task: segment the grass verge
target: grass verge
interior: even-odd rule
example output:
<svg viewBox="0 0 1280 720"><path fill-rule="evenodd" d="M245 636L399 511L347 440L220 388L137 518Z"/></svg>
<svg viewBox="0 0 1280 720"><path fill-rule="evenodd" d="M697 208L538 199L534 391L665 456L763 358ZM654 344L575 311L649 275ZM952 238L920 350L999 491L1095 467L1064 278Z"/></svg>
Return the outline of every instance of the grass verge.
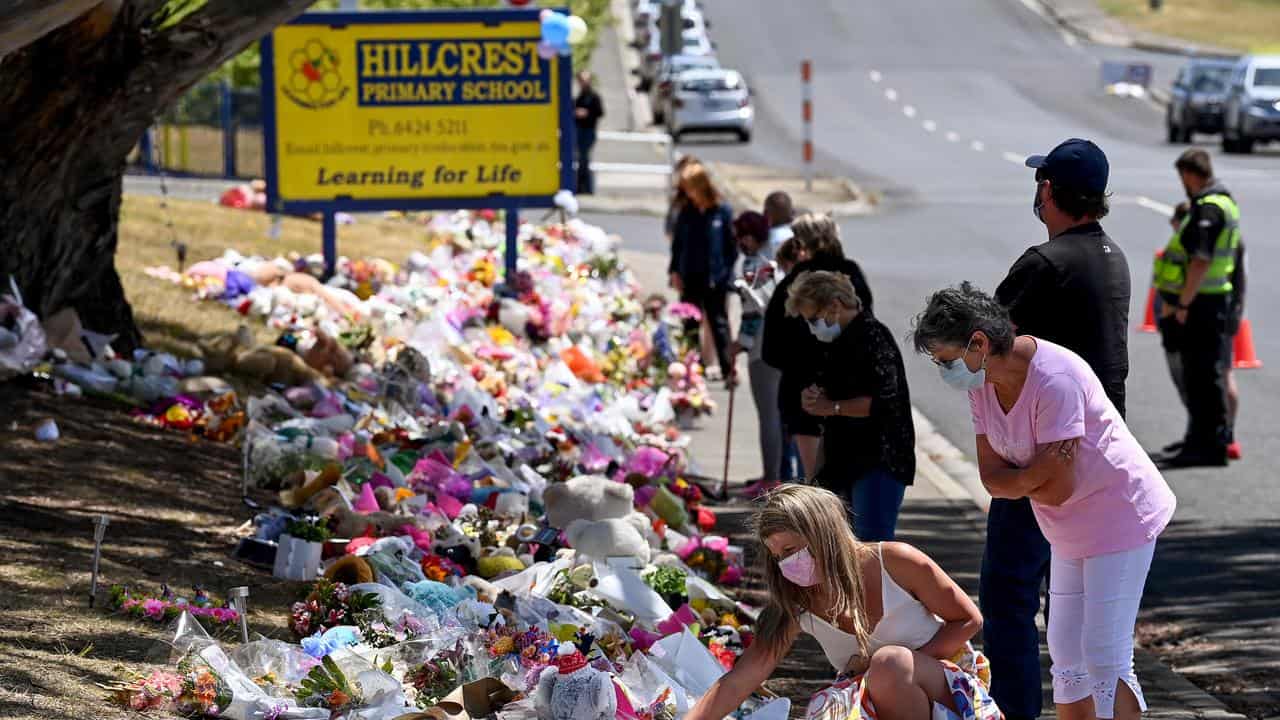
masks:
<svg viewBox="0 0 1280 720"><path fill-rule="evenodd" d="M1103 10L1137 29L1205 44L1254 53L1280 53L1280 0L1170 0L1158 11L1152 11L1148 0L1099 0Z"/></svg>

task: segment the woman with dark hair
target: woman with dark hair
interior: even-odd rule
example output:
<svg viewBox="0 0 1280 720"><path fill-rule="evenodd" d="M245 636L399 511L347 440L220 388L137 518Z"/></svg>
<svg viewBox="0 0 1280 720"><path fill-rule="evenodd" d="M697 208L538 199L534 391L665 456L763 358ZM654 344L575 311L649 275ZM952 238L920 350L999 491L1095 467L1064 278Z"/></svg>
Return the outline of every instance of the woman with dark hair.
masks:
<svg viewBox="0 0 1280 720"><path fill-rule="evenodd" d="M782 423L777 403L780 373L762 360L762 340L765 330L764 313L777 284L775 266L770 257L772 250L768 241L770 229L764 214L746 210L734 222L734 232L738 242L739 258L734 284L740 298L742 310L738 336L733 346L733 355L744 350L748 356L748 377L757 414L760 447L763 464L761 479L747 487L747 494L753 497L777 485L782 476L783 450Z"/></svg>
<svg viewBox="0 0 1280 720"><path fill-rule="evenodd" d="M1135 720L1146 707L1133 666L1133 642L1136 617L1157 540L1175 512L1176 499L1160 473L1130 432L1096 375L1081 357L1059 345L1027 335L1017 335L1007 310L986 294L967 283L935 293L915 322L914 344L918 352L930 354L946 384L969 393L981 480L994 498L1029 498L1037 521L1051 547L1049 643L1056 714L1064 720L1116 719Z"/></svg>
<svg viewBox="0 0 1280 720"><path fill-rule="evenodd" d="M968 642L982 627L982 618L972 600L931 558L910 545L895 542L863 543L849 530L844 502L830 491L789 483L767 495L753 522L770 599L756 627L756 638L730 671L717 680L685 716L685 720L720 720L734 711L767 680L802 632L817 639L837 676L834 684L812 696L806 716L828 718L861 717L865 720L998 720L1001 716L984 683L987 664Z"/></svg>
<svg viewBox="0 0 1280 720"><path fill-rule="evenodd" d="M674 223L669 270L671 286L680 294L681 300L699 307L712 333L717 363L713 369L708 358L702 358L707 367L707 378L713 380L722 377L732 381L732 366L727 308L727 296L732 285L733 271L738 252L732 226L732 211L712 182L705 168L699 163L689 163L680 172L680 188L689 200L678 214Z"/></svg>
<svg viewBox="0 0 1280 720"><path fill-rule="evenodd" d="M775 291L765 314L765 324L771 329L765 338L761 356L765 362L782 373L779 388L779 405L785 430L796 442L804 477L812 478L817 470L821 432L821 421L803 410L801 398L803 391L815 382L815 370L811 361L822 349L807 323L796 317L787 317L785 306L789 288L795 277L807 271L820 270L838 272L848 277L862 306L862 312L872 315L872 295L859 265L844 255L837 223L828 215L805 214L791 224L794 236L783 244L781 251L790 244L794 245L798 261L787 273Z"/></svg>

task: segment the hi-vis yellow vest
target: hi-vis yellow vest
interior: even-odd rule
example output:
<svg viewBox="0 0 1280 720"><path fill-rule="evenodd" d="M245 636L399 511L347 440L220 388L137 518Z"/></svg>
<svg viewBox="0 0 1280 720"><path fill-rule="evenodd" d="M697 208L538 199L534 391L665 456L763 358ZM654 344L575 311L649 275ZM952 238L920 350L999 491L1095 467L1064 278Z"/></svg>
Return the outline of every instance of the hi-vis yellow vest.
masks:
<svg viewBox="0 0 1280 720"><path fill-rule="evenodd" d="M1212 204L1221 208L1225 219L1225 223L1214 244L1211 263L1198 292L1202 294L1219 295L1231 293L1233 289L1231 278L1233 274L1241 235L1239 228L1239 209L1230 196L1215 194L1198 199L1196 205ZM1157 289L1163 292L1178 294L1185 287L1186 271L1190 259L1181 241L1182 234L1196 212L1191 212L1171 239L1162 256L1155 261L1154 280Z"/></svg>

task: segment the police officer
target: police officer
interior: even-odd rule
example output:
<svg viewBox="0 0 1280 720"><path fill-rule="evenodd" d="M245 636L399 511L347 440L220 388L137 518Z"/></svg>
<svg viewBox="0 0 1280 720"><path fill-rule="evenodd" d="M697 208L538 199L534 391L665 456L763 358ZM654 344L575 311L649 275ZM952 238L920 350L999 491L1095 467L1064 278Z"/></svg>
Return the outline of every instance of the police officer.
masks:
<svg viewBox="0 0 1280 720"><path fill-rule="evenodd" d="M1159 458L1164 467L1226 466L1231 435L1228 421L1226 371L1231 359L1230 317L1233 305L1233 284L1240 245L1239 209L1229 192L1214 178L1209 153L1193 148L1183 153L1175 164L1190 201L1190 211L1156 263L1156 285L1162 300L1160 327L1167 351L1180 354L1190 422L1181 446L1171 446L1172 451Z"/></svg>

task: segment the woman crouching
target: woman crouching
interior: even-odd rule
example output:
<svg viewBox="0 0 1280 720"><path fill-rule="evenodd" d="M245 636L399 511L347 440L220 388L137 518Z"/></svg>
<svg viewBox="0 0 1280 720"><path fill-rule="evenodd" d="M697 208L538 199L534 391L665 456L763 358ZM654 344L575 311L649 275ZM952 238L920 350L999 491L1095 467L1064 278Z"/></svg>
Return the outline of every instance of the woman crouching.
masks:
<svg viewBox="0 0 1280 720"><path fill-rule="evenodd" d="M807 719L847 718L855 708L871 720L927 720L944 715L955 720L993 720L1001 716L979 675L985 675L985 662L968 643L983 624L977 607L949 576L921 551L900 542L861 544L851 531L845 505L834 493L813 486L785 485L766 495L754 521L771 598L757 626L756 639L730 671L716 682L687 715L685 720L719 720L734 710L769 677L802 631L815 637L837 674L835 683L810 699Z"/></svg>

